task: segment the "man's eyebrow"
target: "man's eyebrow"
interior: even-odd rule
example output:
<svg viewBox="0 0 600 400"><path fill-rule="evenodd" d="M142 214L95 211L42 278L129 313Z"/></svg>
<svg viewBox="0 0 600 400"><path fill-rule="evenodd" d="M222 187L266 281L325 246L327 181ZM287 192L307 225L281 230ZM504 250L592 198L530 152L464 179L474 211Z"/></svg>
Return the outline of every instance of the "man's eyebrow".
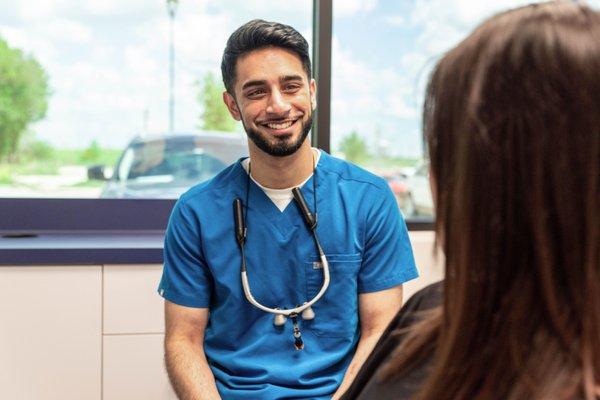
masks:
<svg viewBox="0 0 600 400"><path fill-rule="evenodd" d="M266 85L266 81L264 80L252 80L243 84L242 89L243 90L247 89L249 87L259 86L263 86Z"/></svg>
<svg viewBox="0 0 600 400"><path fill-rule="evenodd" d="M264 86L268 84L266 80L252 80L243 84L242 88L241 89L242 91L250 87L260 86ZM285 82L296 81L302 81L303 79L301 75L286 75L279 78L280 82L285 83Z"/></svg>
<svg viewBox="0 0 600 400"><path fill-rule="evenodd" d="M303 80L302 76L298 75L287 75L280 78L281 83L282 82L297 81L301 81Z"/></svg>

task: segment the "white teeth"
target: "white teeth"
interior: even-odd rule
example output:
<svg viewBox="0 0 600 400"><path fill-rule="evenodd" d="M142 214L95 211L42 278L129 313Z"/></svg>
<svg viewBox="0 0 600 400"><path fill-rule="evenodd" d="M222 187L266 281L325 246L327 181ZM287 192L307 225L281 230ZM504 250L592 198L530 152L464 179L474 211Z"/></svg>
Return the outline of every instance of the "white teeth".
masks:
<svg viewBox="0 0 600 400"><path fill-rule="evenodd" d="M284 129L285 129L291 126L294 123L291 121L286 121L288 122L278 123L267 123L266 125L271 129L277 130Z"/></svg>

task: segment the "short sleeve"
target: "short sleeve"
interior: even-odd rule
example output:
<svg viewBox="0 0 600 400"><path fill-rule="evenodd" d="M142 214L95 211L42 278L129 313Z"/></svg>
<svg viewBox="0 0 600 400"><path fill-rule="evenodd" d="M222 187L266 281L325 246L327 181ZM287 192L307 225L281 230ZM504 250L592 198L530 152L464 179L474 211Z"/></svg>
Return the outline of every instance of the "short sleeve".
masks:
<svg viewBox="0 0 600 400"><path fill-rule="evenodd" d="M374 292L387 289L401 284L418 276L411 245L405 222L401 215L393 194L386 184L383 189L372 191L372 197L370 201L372 205L367 215L365 225L365 249L363 255L363 262L359 273L358 288L359 293Z"/></svg>
<svg viewBox="0 0 600 400"><path fill-rule="evenodd" d="M204 308L209 306L213 286L211 273L204 259L201 247L199 224L193 217L187 206L181 200L176 203L170 217L164 243L164 264L163 273L158 290L159 294L167 300L182 306Z"/></svg>

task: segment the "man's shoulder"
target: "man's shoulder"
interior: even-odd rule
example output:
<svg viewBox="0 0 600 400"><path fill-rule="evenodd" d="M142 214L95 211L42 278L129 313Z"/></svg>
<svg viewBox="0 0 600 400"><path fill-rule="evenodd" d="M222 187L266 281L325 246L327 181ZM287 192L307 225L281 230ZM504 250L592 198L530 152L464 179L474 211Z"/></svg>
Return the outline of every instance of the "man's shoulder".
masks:
<svg viewBox="0 0 600 400"><path fill-rule="evenodd" d="M383 190L388 188L387 182L382 178L369 171L346 160L341 159L331 155L326 154L322 168L323 171L333 175L342 182L354 183L361 185L369 186Z"/></svg>
<svg viewBox="0 0 600 400"><path fill-rule="evenodd" d="M193 186L181 195L178 202L181 204L185 204L189 205L206 201L213 201L218 198L226 195L229 190L235 186L235 182L243 168L240 168L239 161L227 167L212 178L197 184Z"/></svg>

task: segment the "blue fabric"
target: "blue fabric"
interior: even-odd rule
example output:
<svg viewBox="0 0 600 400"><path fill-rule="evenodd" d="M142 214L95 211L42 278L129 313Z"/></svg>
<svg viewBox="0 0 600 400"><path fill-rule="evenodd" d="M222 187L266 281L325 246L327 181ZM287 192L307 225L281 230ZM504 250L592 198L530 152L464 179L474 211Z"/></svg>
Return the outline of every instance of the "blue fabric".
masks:
<svg viewBox="0 0 600 400"><path fill-rule="evenodd" d="M331 281L328 291L313 307L316 317L311 321L299 320L305 349L301 351L294 350L291 320L279 329L273 325L273 316L255 308L245 300L240 277L241 255L235 239L232 202L236 197L245 202L248 177L239 161L209 181L196 186L181 196L172 213L165 240L165 263L158 293L171 302L190 307L209 307L211 316L205 333L204 349L217 382L218 389L224 399L327 399L337 390L352 357L359 337L358 294L391 288L418 276L406 228L392 193L384 180L357 167L322 152L316 171L318 222L317 232L330 264ZM253 295L260 302L269 307L292 308L309 300L319 291L323 279L313 239L293 201L282 213L257 185L250 181L247 241L245 245L249 279ZM313 210L313 177L301 188L309 206Z"/></svg>

